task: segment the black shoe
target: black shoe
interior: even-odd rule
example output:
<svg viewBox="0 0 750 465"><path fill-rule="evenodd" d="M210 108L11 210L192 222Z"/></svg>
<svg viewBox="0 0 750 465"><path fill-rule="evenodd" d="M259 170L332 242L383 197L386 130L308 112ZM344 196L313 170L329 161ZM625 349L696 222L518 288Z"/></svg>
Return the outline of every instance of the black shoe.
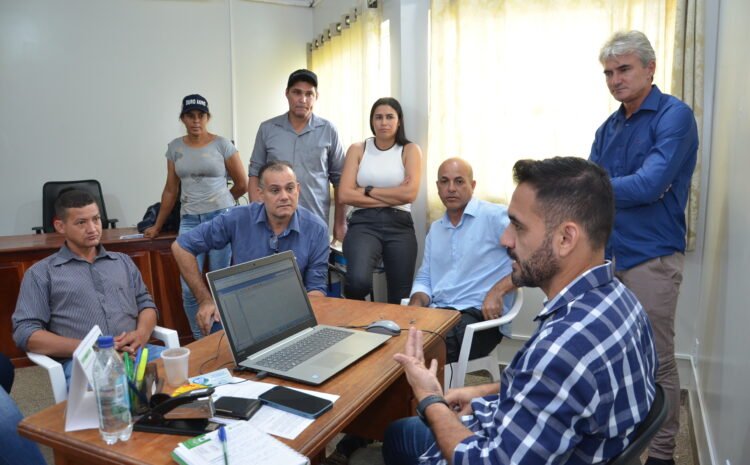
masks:
<svg viewBox="0 0 750 465"><path fill-rule="evenodd" d="M663 459L652 457L649 456L646 461L644 465L675 465L675 463L674 459Z"/></svg>

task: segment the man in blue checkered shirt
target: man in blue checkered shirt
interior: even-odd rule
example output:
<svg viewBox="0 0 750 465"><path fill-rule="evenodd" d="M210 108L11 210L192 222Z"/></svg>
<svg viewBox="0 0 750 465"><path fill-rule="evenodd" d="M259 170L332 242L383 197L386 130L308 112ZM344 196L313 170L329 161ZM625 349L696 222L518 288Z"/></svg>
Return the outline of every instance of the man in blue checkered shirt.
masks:
<svg viewBox="0 0 750 465"><path fill-rule="evenodd" d="M436 360L425 366L421 333L411 327L405 353L394 356L403 365L417 400L419 416L395 421L386 431L383 453L387 465L414 464L602 464L622 451L632 439L636 427L647 415L655 394L655 351L650 323L636 297L615 278L612 264L604 259L604 249L612 228L614 209L612 189L606 173L593 163L573 156L539 161L521 160L514 167L514 178L517 183L508 211L511 223L500 240L513 260L512 280L515 286L539 287L547 297L537 319L539 327L505 370L500 383L456 389L444 394L436 375Z"/></svg>

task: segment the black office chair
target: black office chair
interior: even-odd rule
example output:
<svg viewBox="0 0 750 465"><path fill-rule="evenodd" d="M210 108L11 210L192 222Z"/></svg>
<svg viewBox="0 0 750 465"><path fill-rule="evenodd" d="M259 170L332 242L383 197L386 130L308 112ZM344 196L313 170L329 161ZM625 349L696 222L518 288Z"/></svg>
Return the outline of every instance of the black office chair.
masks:
<svg viewBox="0 0 750 465"><path fill-rule="evenodd" d="M53 222L55 217L54 204L61 193L66 190L74 189L86 191L94 197L99 207L103 229L114 228L118 220L113 218L108 218L100 184L97 180L82 180L78 181L54 181L46 182L43 186L43 225L31 228L38 234L55 232Z"/></svg>
<svg viewBox="0 0 750 465"><path fill-rule="evenodd" d="M658 384L656 384L655 398L647 416L638 426L633 441L619 454L610 460L606 465L641 465L640 456L661 426L667 415L668 406L663 388Z"/></svg>

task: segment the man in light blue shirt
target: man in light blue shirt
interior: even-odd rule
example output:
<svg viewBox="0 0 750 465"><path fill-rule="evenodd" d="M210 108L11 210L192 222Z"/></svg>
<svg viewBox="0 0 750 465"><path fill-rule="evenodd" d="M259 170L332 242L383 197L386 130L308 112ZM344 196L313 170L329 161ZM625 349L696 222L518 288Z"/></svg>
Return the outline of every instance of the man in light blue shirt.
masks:
<svg viewBox="0 0 750 465"><path fill-rule="evenodd" d="M503 298L514 288L510 279L511 263L505 248L500 245L500 238L509 223L507 207L472 198L475 185L472 169L468 162L459 158L451 158L443 162L438 169L437 187L439 196L446 208L445 215L433 223L426 238L423 261L413 284L409 305L460 310L462 319L446 336L448 363L455 362L458 358L466 325L480 321L497 318L503 314ZM503 335L498 331L483 331L475 334L469 359L486 356L500 341Z"/></svg>
<svg viewBox="0 0 750 465"><path fill-rule="evenodd" d="M259 172L260 183L258 187L262 202L234 208L178 237L172 246L173 254L183 277L193 292L199 304L199 309L196 320L204 335L220 329L218 312L208 289L199 270L195 256L209 249L222 248L231 242L232 248L232 263L236 264L289 250L294 253L305 286L309 295L324 295L327 288L327 278L329 247L327 227L319 217L303 207L298 207L299 184L289 163L284 161L276 161L266 164Z"/></svg>

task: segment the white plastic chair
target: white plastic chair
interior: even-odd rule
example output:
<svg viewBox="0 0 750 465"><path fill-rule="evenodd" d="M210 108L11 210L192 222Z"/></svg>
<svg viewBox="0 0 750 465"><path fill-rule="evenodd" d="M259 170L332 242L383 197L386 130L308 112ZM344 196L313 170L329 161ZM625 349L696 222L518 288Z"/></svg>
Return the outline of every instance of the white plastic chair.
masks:
<svg viewBox="0 0 750 465"><path fill-rule="evenodd" d="M458 360L445 368L444 389L464 387L466 373L481 370L486 370L491 374L493 382L500 379L499 363L496 347L486 356L472 360L468 360L474 335L478 331L489 330L500 331L499 327L509 323L518 315L523 303L523 290L519 288L514 291L515 296L511 308L499 318L470 324L466 326Z"/></svg>
<svg viewBox="0 0 750 465"><path fill-rule="evenodd" d="M67 386L62 365L53 359L45 355L29 352L27 352L27 356L31 361L45 369L49 376L55 401L55 403L59 403L67 399ZM156 326L152 332L152 336L157 339L163 341L167 348L175 348L180 347L179 339L177 331L158 326Z"/></svg>

